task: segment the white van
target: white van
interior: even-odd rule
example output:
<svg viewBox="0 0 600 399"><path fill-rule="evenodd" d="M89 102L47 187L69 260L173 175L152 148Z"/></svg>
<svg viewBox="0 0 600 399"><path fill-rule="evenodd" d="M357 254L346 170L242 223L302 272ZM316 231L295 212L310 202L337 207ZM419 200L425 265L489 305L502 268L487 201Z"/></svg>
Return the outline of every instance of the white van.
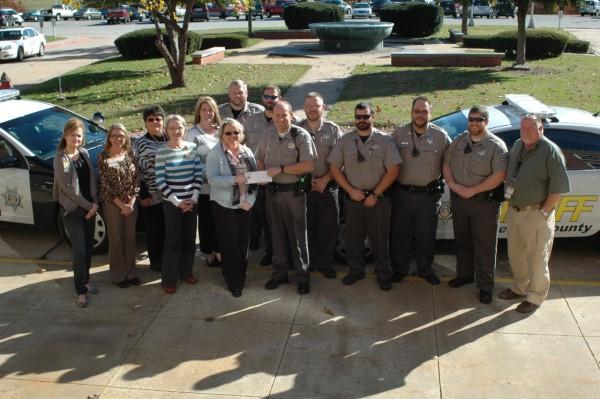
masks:
<svg viewBox="0 0 600 399"><path fill-rule="evenodd" d="M600 16L600 0L586 0L581 2L581 5L579 11L581 16L590 15Z"/></svg>

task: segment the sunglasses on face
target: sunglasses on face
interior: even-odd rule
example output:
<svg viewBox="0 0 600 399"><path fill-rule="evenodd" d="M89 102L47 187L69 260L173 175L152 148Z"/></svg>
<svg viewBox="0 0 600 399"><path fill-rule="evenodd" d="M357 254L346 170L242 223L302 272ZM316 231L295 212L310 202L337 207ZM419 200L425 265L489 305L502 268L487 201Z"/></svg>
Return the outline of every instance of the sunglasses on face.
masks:
<svg viewBox="0 0 600 399"><path fill-rule="evenodd" d="M369 114L365 115L355 115L355 119L358 120L369 120L371 117L371 115Z"/></svg>
<svg viewBox="0 0 600 399"><path fill-rule="evenodd" d="M238 131L227 131L223 133L225 134L223 135L229 136L233 135L238 136L240 135L240 132Z"/></svg>
<svg viewBox="0 0 600 399"><path fill-rule="evenodd" d="M486 118L480 117L469 117L468 120L468 122L478 122L480 123L486 121Z"/></svg>
<svg viewBox="0 0 600 399"><path fill-rule="evenodd" d="M150 117L146 119L146 122L160 122L164 119L161 117Z"/></svg>
<svg viewBox="0 0 600 399"><path fill-rule="evenodd" d="M277 95L268 95L264 94L263 97L264 99L271 100L275 100L280 97Z"/></svg>

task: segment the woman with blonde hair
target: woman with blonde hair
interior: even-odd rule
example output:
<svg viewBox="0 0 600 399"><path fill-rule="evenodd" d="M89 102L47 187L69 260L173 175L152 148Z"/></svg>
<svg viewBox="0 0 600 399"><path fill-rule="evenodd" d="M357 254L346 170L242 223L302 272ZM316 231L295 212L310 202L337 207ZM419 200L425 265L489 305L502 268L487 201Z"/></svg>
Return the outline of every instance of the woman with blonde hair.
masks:
<svg viewBox="0 0 600 399"><path fill-rule="evenodd" d="M186 126L185 120L180 115L169 115L166 121L166 128L169 139L166 144L157 150L155 160L156 183L163 196L163 207L165 226L165 237L163 254L162 277L162 285L165 293L172 294L176 292L178 279L194 285L199 281L193 276L193 266L194 262L198 198L202 184L203 166L197 153L194 144L183 140Z"/></svg>
<svg viewBox="0 0 600 399"><path fill-rule="evenodd" d="M136 162L130 146L130 138L129 133L121 123L115 123L109 127L104 151L99 154L100 192L103 203L103 212L107 225L109 245L109 262L111 281L121 288L127 288L131 285L141 285L140 281L136 276L135 258L136 254L136 222L137 216L136 197L140 188L140 178L135 166Z"/></svg>
<svg viewBox="0 0 600 399"><path fill-rule="evenodd" d="M98 211L97 183L95 173L87 151L84 147L85 143L85 128L83 122L76 118L71 118L65 124L62 137L59 143L53 163L54 177L53 198L58 201L63 210L63 219L65 228L70 240L72 248L73 266L75 289L78 296L77 302L79 307L87 307L87 293L96 293L97 289L89 284L91 262L94 238L95 218Z"/></svg>
<svg viewBox="0 0 600 399"><path fill-rule="evenodd" d="M246 185L246 172L257 170L256 160L251 150L240 142L244 140L243 126L237 121L227 117L222 123L219 130L219 136L220 144L214 147L207 155L206 174L211 187L210 195L211 207L215 220L215 226L220 244L228 249L222 253L222 271L228 287L234 297L241 296L245 283L248 260L248 250L251 220L251 210L256 198L255 187Z"/></svg>
<svg viewBox="0 0 600 399"><path fill-rule="evenodd" d="M205 96L199 98L196 104L194 115L194 126L188 130L184 139L187 141L195 143L197 152L203 164L206 164L206 157L208 153L218 142L217 134L219 125L221 121L216 101L211 97ZM218 242L216 232L214 226L214 221L209 202L210 186L204 175L203 183L198 202L198 233L200 240L200 250L206 258L206 264L210 267L219 267L221 256L218 246Z"/></svg>

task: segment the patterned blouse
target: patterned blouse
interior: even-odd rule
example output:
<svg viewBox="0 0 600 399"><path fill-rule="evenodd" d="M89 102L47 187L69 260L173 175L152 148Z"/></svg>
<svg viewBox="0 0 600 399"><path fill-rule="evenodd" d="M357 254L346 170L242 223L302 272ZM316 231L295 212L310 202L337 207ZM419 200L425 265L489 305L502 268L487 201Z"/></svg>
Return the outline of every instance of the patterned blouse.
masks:
<svg viewBox="0 0 600 399"><path fill-rule="evenodd" d="M99 161L100 183L100 194L103 201L112 202L114 198L118 198L125 203L129 201L131 197L136 196L140 188L140 177L135 165L136 165L133 152L128 151L122 159L109 159L109 155L104 151L99 154L98 161Z"/></svg>

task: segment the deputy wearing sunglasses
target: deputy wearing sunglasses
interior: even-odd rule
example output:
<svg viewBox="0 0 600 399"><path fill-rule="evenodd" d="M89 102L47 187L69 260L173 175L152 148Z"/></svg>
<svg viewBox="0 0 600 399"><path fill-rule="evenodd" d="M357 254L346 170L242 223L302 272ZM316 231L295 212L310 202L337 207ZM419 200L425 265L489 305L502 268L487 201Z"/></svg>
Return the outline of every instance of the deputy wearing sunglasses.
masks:
<svg viewBox="0 0 600 399"><path fill-rule="evenodd" d="M259 142L269 128L273 128L273 111L275 104L280 98L281 92L279 87L274 85L269 85L263 89L262 103L265 112L255 113L248 117L244 125L246 134L244 144L247 146L256 154ZM264 266L269 266L272 262L272 245L270 232L266 217L265 202L265 189L262 185L258 190L256 202L252 216L252 222L250 244L250 249L258 249L260 246L260 237L264 231L265 254L259 263Z"/></svg>
<svg viewBox="0 0 600 399"><path fill-rule="evenodd" d="M165 234L164 215L162 201L162 195L156 183L155 172L155 155L158 149L164 146L167 141L167 137L164 131L164 111L160 105L153 105L143 110L143 119L145 124L146 134L134 141L133 148L138 170L141 175L141 182L139 196L140 211L143 217L146 235L146 243L151 270L161 272L163 256L163 249Z"/></svg>
<svg viewBox="0 0 600 399"><path fill-rule="evenodd" d="M350 271L343 279L343 284L350 285L365 277L364 242L367 235L371 243L375 259L375 271L380 289L386 291L391 290L390 273L389 242L391 211L391 201L385 191L392 185L398 174L402 160L391 137L373 127L374 112L370 104L362 102L355 106L355 129L342 136L328 157L331 175L346 192L345 211L346 224L345 235L346 253Z"/></svg>
<svg viewBox="0 0 600 399"><path fill-rule="evenodd" d="M249 116L255 113L261 113L265 110L261 105L250 102L247 101L248 95L248 91L247 84L242 80L234 80L230 82L228 89L228 102L219 105L218 110L221 118L231 118L238 121L244 125Z"/></svg>
<svg viewBox="0 0 600 399"><path fill-rule="evenodd" d="M266 131L255 155L259 169L265 170L273 181L266 186L266 208L272 234L273 250L273 273L271 279L265 285L265 289L275 289L288 281L288 272L292 272L291 281L297 284L298 293L302 295L309 293L309 265L306 220L306 188L302 183L313 170L314 162L317 157L314 142L307 131L292 124L293 115L291 106L287 101L279 100L273 110L274 127Z"/></svg>
<svg viewBox="0 0 600 399"><path fill-rule="evenodd" d="M392 232L390 240L390 250L393 274L390 281L397 283L409 274L410 254L414 241L417 275L435 286L441 282L432 269L435 247L435 239L437 227L437 210L443 191L443 181L441 180L443 156L451 141L445 130L431 123L431 106L427 97L419 96L412 101L411 122L396 129L392 136L397 146L403 161L393 194L392 213Z"/></svg>
<svg viewBox="0 0 600 399"><path fill-rule="evenodd" d="M508 159L507 147L503 141L487 130L489 115L486 107L476 106L471 108L468 114L468 130L459 136L449 147L444 157L443 174L451 191L451 203L457 263L457 277L449 281L449 286L455 288L475 282L480 291L479 298L481 303L488 304L492 302L492 295L496 262L497 239L499 210L503 195L498 195L498 189L505 179Z"/></svg>

